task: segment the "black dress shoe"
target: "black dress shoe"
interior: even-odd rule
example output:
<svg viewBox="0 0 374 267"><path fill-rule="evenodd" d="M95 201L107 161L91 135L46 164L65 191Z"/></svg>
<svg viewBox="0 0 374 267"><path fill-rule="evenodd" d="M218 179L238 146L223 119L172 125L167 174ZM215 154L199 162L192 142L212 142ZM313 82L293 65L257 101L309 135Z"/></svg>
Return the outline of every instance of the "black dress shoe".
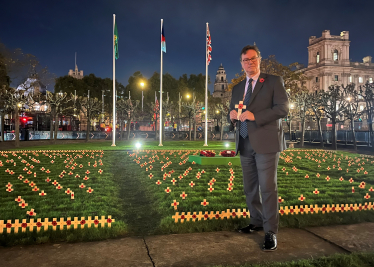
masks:
<svg viewBox="0 0 374 267"><path fill-rule="evenodd" d="M276 234L271 231L270 231L266 233L265 236L263 247L263 251L275 251L277 248L277 241Z"/></svg>
<svg viewBox="0 0 374 267"><path fill-rule="evenodd" d="M249 234L255 232L255 231L259 231L263 230L263 227L256 226L252 224L249 224L249 225L243 228L239 229L238 230L239 233Z"/></svg>

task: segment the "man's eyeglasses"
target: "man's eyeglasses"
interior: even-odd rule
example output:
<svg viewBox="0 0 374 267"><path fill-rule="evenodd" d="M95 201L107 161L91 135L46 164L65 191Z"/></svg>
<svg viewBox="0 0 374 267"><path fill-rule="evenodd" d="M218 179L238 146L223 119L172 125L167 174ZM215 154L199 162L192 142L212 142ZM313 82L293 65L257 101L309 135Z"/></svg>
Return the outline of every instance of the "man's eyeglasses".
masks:
<svg viewBox="0 0 374 267"><path fill-rule="evenodd" d="M252 63L256 62L257 59L261 57L253 57L255 58L251 58L249 59L247 58L242 60L243 63L249 63L251 60Z"/></svg>

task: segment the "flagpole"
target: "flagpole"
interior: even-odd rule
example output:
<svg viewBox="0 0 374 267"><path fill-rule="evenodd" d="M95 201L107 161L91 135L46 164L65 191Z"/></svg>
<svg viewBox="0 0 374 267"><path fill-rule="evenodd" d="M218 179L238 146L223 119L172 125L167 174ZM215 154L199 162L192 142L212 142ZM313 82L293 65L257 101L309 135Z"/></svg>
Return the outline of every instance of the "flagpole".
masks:
<svg viewBox="0 0 374 267"><path fill-rule="evenodd" d="M163 146L162 141L162 105L163 100L162 99L163 92L162 91L162 86L163 68L163 56L162 45L162 41L161 43L161 48L160 46L161 56L160 73L160 115L159 119L160 121L159 138L159 146ZM163 23L163 19L161 19L161 35L162 33Z"/></svg>
<svg viewBox="0 0 374 267"><path fill-rule="evenodd" d="M116 112L115 106L116 102L115 85L115 42L114 38L115 24L115 14L113 14L113 35L112 33L113 44L112 49L113 47L113 114L112 133L112 145L110 146L116 146L115 142L116 126Z"/></svg>
<svg viewBox="0 0 374 267"><path fill-rule="evenodd" d="M208 146L207 142L208 134L208 119L207 121L208 113L208 58L207 47L208 49L207 42L208 42L207 37L205 37L206 41L205 47L206 53L206 61L205 59L206 64L206 68L205 91L205 138L205 142L203 146ZM206 31L205 36L207 36L208 28L208 23L206 23Z"/></svg>

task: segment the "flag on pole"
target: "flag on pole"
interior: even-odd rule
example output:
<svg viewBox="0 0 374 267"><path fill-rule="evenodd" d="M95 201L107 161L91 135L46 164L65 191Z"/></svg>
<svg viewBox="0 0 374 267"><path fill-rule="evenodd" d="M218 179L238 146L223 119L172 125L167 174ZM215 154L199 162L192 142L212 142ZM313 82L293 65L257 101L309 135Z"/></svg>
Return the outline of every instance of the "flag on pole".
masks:
<svg viewBox="0 0 374 267"><path fill-rule="evenodd" d="M164 53L166 53L166 43L165 39L164 30L163 24L162 24L161 39L161 48Z"/></svg>
<svg viewBox="0 0 374 267"><path fill-rule="evenodd" d="M118 33L116 24L115 23L114 30L114 43L115 55L115 59L118 59L119 58L118 43Z"/></svg>
<svg viewBox="0 0 374 267"><path fill-rule="evenodd" d="M209 66L209 64L211 60L212 59L210 54L212 50L211 43L211 38L208 24L207 26L207 39L206 37L207 41L206 40L207 44L207 52L206 50L207 56L207 63Z"/></svg>

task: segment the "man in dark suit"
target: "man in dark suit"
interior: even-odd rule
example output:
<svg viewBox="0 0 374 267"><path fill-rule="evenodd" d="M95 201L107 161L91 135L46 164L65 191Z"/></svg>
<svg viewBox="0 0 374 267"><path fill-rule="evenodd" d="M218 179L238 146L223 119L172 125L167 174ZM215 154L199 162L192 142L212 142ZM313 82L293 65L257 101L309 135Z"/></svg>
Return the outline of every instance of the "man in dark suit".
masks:
<svg viewBox="0 0 374 267"><path fill-rule="evenodd" d="M244 192L246 196L246 201L250 214L250 224L238 231L242 233L249 233L265 229L265 238L263 246L263 251L272 251L277 249L277 238L279 219L279 213L277 187L277 168L280 152L286 149L286 145L282 126L281 119L287 115L289 110L289 104L282 77L260 73L261 56L258 47L249 45L242 48L240 60L247 77L233 88L230 106L229 120L236 129L236 153L240 152L240 158L242 167ZM244 107L238 117L239 108L234 108L242 100Z"/></svg>

